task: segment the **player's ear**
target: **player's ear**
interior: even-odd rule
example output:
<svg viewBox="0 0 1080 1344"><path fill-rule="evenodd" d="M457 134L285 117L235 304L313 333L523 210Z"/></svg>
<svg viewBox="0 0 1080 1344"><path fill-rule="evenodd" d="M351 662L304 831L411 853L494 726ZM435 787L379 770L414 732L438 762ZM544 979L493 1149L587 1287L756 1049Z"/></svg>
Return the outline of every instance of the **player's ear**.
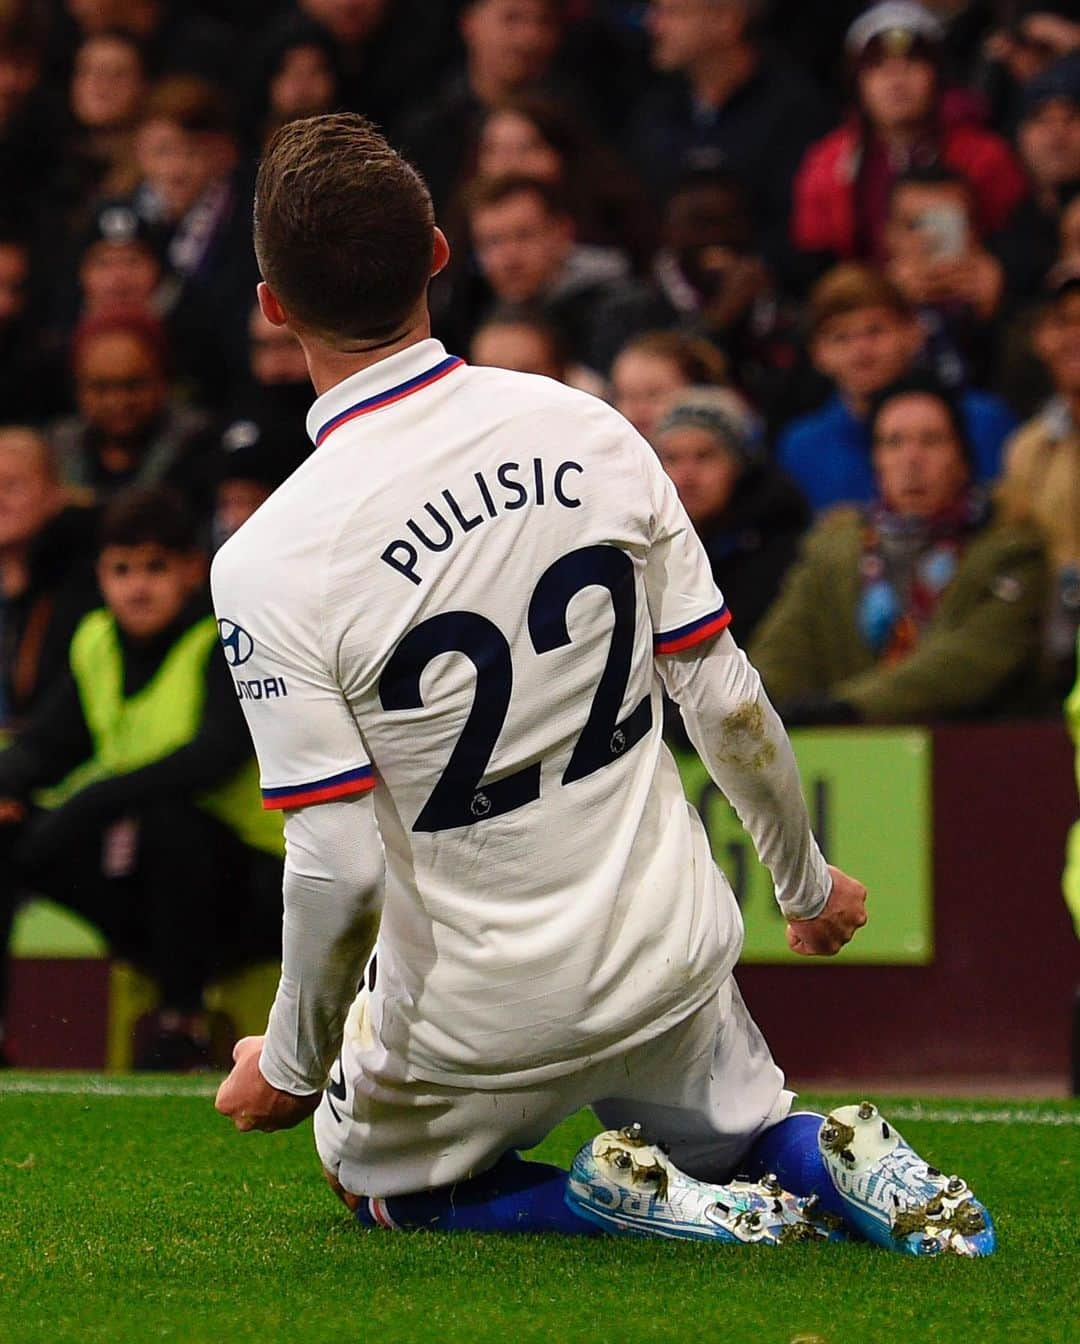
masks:
<svg viewBox="0 0 1080 1344"><path fill-rule="evenodd" d="M263 315L270 324L276 327L286 326L288 318L280 302L277 297L265 281L260 281L257 287L257 297L260 309Z"/></svg>
<svg viewBox="0 0 1080 1344"><path fill-rule="evenodd" d="M448 241L442 230L436 227L434 231L431 277L435 276L445 269L449 262L451 254Z"/></svg>

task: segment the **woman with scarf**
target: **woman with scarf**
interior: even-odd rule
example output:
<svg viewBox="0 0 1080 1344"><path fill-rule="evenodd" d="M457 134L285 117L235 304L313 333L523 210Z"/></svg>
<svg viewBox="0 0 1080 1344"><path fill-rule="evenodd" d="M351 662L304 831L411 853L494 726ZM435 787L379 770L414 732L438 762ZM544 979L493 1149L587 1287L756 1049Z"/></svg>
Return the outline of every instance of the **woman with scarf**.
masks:
<svg viewBox="0 0 1080 1344"><path fill-rule="evenodd" d="M927 374L908 375L878 395L869 418L878 498L870 506L841 506L827 513L808 536L805 549L754 639L749 653L774 701L789 724L913 721L988 716L1029 705L1039 675L1041 619L1046 596L1047 564L1039 534L1026 519L972 485L971 456L962 418L951 393Z"/></svg>

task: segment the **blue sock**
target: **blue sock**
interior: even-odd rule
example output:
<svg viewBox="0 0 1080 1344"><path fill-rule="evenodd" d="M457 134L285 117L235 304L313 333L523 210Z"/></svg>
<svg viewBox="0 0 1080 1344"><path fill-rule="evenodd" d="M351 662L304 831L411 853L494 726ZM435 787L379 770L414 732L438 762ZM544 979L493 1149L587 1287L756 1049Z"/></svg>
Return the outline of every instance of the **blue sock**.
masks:
<svg viewBox="0 0 1080 1344"><path fill-rule="evenodd" d="M798 1196L819 1195L822 1209L846 1218L845 1207L820 1156L817 1138L824 1117L816 1113L796 1112L764 1131L755 1141L740 1167L740 1175L744 1172L754 1181L769 1172L775 1173L783 1188Z"/></svg>
<svg viewBox="0 0 1080 1344"><path fill-rule="evenodd" d="M598 1235L601 1230L572 1212L565 1203L567 1172L554 1166L522 1160L516 1153L508 1153L490 1170L468 1180L419 1193L366 1200L356 1209L356 1218L365 1227L390 1226L405 1230L473 1231L478 1232L556 1232L575 1235Z"/></svg>

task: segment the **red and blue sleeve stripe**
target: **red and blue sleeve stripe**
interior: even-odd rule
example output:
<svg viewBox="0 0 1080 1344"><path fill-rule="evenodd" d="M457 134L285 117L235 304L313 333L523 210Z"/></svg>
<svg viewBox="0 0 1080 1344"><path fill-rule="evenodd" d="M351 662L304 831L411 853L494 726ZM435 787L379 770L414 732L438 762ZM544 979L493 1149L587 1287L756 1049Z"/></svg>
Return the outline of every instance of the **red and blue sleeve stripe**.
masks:
<svg viewBox="0 0 1080 1344"><path fill-rule="evenodd" d="M660 655L673 654L683 651L707 640L722 632L730 624L731 614L724 604L719 609L688 624L673 630L654 634L654 653Z"/></svg>
<svg viewBox="0 0 1080 1344"><path fill-rule="evenodd" d="M319 780L297 785L262 789L262 807L267 810L288 809L330 801L365 792L374 788L376 783L373 766L365 765Z"/></svg>

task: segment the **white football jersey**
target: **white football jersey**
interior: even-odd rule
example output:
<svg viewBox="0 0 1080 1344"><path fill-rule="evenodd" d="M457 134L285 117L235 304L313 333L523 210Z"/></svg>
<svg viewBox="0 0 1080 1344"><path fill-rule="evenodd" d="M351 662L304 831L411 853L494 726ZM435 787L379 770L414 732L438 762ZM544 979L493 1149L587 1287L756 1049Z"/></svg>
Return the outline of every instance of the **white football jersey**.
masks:
<svg viewBox="0 0 1080 1344"><path fill-rule="evenodd" d="M676 652L721 632L729 618L699 542L652 450L609 405L546 379L464 364L429 339L346 379L316 401L308 422L317 450L218 554L212 580L225 648L258 753L265 805L293 809L372 788L386 861L385 905L378 941L378 980L368 1015L378 1037L408 1077L483 1087L541 1080L660 1032L698 1007L730 971L742 942L739 914L661 738L661 693L653 652Z"/></svg>

